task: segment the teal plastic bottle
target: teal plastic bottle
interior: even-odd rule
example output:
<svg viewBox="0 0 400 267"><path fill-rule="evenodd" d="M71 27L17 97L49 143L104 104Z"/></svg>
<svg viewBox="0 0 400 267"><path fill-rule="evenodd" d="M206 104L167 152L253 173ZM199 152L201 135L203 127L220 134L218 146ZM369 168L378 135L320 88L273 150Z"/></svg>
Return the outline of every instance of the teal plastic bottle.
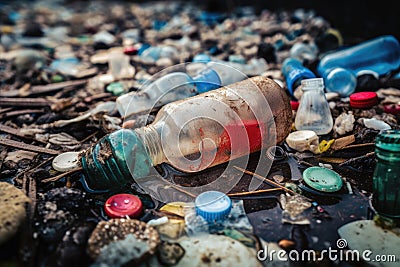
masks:
<svg viewBox="0 0 400 267"><path fill-rule="evenodd" d="M380 76L388 73L400 67L400 46L398 41L394 36L388 35L384 35L350 47L325 54L321 59L317 67L317 71L320 76L324 78L326 90L330 92L337 92L343 97L348 96L354 92L357 84L356 76L358 72L366 70L372 71L376 73Z"/></svg>

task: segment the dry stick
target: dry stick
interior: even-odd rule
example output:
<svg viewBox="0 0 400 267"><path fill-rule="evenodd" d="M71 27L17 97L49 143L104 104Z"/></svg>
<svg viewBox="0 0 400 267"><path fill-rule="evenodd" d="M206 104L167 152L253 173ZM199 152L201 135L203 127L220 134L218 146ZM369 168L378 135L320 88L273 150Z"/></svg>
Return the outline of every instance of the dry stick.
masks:
<svg viewBox="0 0 400 267"><path fill-rule="evenodd" d="M16 148L20 148L18 149L24 150L41 153L56 155L60 154L60 151L58 151L41 147L28 144L21 142L16 141L4 138L0 138L0 145L10 146Z"/></svg>
<svg viewBox="0 0 400 267"><path fill-rule="evenodd" d="M46 107L51 106L52 102L44 98L0 98L0 106L22 107Z"/></svg>
<svg viewBox="0 0 400 267"><path fill-rule="evenodd" d="M45 183L54 182L59 180L64 177L72 174L79 171L82 171L82 168L80 167L76 169L74 169L72 170L61 174L57 176L52 177L42 180L41 183Z"/></svg>
<svg viewBox="0 0 400 267"><path fill-rule="evenodd" d="M0 119L5 119L11 117L22 115L34 113L44 113L44 110L42 109L27 109L25 110L19 110L11 111L3 113L0 114Z"/></svg>
<svg viewBox="0 0 400 267"><path fill-rule="evenodd" d="M284 189L278 188L273 188L271 189L265 189L252 191L246 192L231 193L227 194L229 197L240 196L246 196L256 194L271 192L280 191Z"/></svg>
<svg viewBox="0 0 400 267"><path fill-rule="evenodd" d="M29 139L34 139L21 133L20 129L16 129L5 125L4 124L0 124L0 132L5 132L9 134L17 136L22 138ZM45 142L38 140L34 140L43 144L47 144Z"/></svg>
<svg viewBox="0 0 400 267"><path fill-rule="evenodd" d="M177 186L170 184L172 185L168 185L170 186L177 190L178 191L179 191L188 195L191 197L195 198L197 197L193 194Z"/></svg>
<svg viewBox="0 0 400 267"><path fill-rule="evenodd" d="M255 173L241 168L237 166L233 166L234 168L247 174L252 175L258 179L265 182L269 184L277 187L285 191L294 195L296 194L295 192L275 182L260 175Z"/></svg>
<svg viewBox="0 0 400 267"><path fill-rule="evenodd" d="M84 143L92 138L100 132L98 131L97 131L92 134L83 139L84 140L82 140L78 142L82 144L83 143Z"/></svg>

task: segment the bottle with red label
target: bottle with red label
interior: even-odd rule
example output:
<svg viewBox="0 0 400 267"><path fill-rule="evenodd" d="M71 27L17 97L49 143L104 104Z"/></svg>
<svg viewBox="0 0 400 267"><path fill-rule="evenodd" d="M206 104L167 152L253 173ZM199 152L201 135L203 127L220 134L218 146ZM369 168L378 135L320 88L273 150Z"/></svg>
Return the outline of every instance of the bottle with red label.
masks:
<svg viewBox="0 0 400 267"><path fill-rule="evenodd" d="M114 188L148 175L153 166L166 163L183 172L198 172L210 167L244 156L284 141L292 126L292 112L287 94L272 79L257 76L224 87L182 100L172 102L162 107L158 113L153 123L144 127L135 129L122 129L105 136L98 143L81 154L81 163L85 174L85 178L88 188L95 190Z"/></svg>

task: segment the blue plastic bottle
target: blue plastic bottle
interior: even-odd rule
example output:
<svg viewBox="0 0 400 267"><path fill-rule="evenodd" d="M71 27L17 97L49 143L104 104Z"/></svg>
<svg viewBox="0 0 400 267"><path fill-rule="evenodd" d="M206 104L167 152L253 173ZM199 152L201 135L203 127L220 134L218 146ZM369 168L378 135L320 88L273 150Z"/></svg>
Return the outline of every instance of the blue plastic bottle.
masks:
<svg viewBox="0 0 400 267"><path fill-rule="evenodd" d="M307 79L316 78L315 74L309 69L304 66L303 66L302 62L297 59L288 57L290 58L285 59L282 65L282 72L285 77L287 86L290 94L294 97L294 92L297 87L300 86L302 80Z"/></svg>
<svg viewBox="0 0 400 267"><path fill-rule="evenodd" d="M393 36L389 35L385 35L370 40L344 49L329 53L322 57L318 65L317 70L318 74L325 79L326 90L330 92L336 92L343 96L348 96L353 93L357 85L356 78L357 73L364 70L372 71L380 75L386 74L400 67L400 46L398 40Z"/></svg>

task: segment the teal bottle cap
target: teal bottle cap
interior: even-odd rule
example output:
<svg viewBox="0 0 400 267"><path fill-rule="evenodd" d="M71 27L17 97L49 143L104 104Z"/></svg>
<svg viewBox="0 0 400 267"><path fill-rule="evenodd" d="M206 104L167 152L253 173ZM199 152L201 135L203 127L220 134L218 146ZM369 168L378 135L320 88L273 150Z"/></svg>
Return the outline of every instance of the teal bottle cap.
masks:
<svg viewBox="0 0 400 267"><path fill-rule="evenodd" d="M221 192L217 191L206 191L197 196L196 200L195 198L196 213L204 218L206 221L211 222L221 220L225 218L230 212L232 205L230 198L225 194Z"/></svg>
<svg viewBox="0 0 400 267"><path fill-rule="evenodd" d="M400 130L397 130L390 129L386 130L383 130L377 135L376 140L376 147L385 150L395 152L400 152Z"/></svg>
<svg viewBox="0 0 400 267"><path fill-rule="evenodd" d="M335 192L340 190L343 184L343 182L339 174L332 170L326 168L318 167L311 167L306 169L303 173L303 179L306 184L312 188L324 192Z"/></svg>

